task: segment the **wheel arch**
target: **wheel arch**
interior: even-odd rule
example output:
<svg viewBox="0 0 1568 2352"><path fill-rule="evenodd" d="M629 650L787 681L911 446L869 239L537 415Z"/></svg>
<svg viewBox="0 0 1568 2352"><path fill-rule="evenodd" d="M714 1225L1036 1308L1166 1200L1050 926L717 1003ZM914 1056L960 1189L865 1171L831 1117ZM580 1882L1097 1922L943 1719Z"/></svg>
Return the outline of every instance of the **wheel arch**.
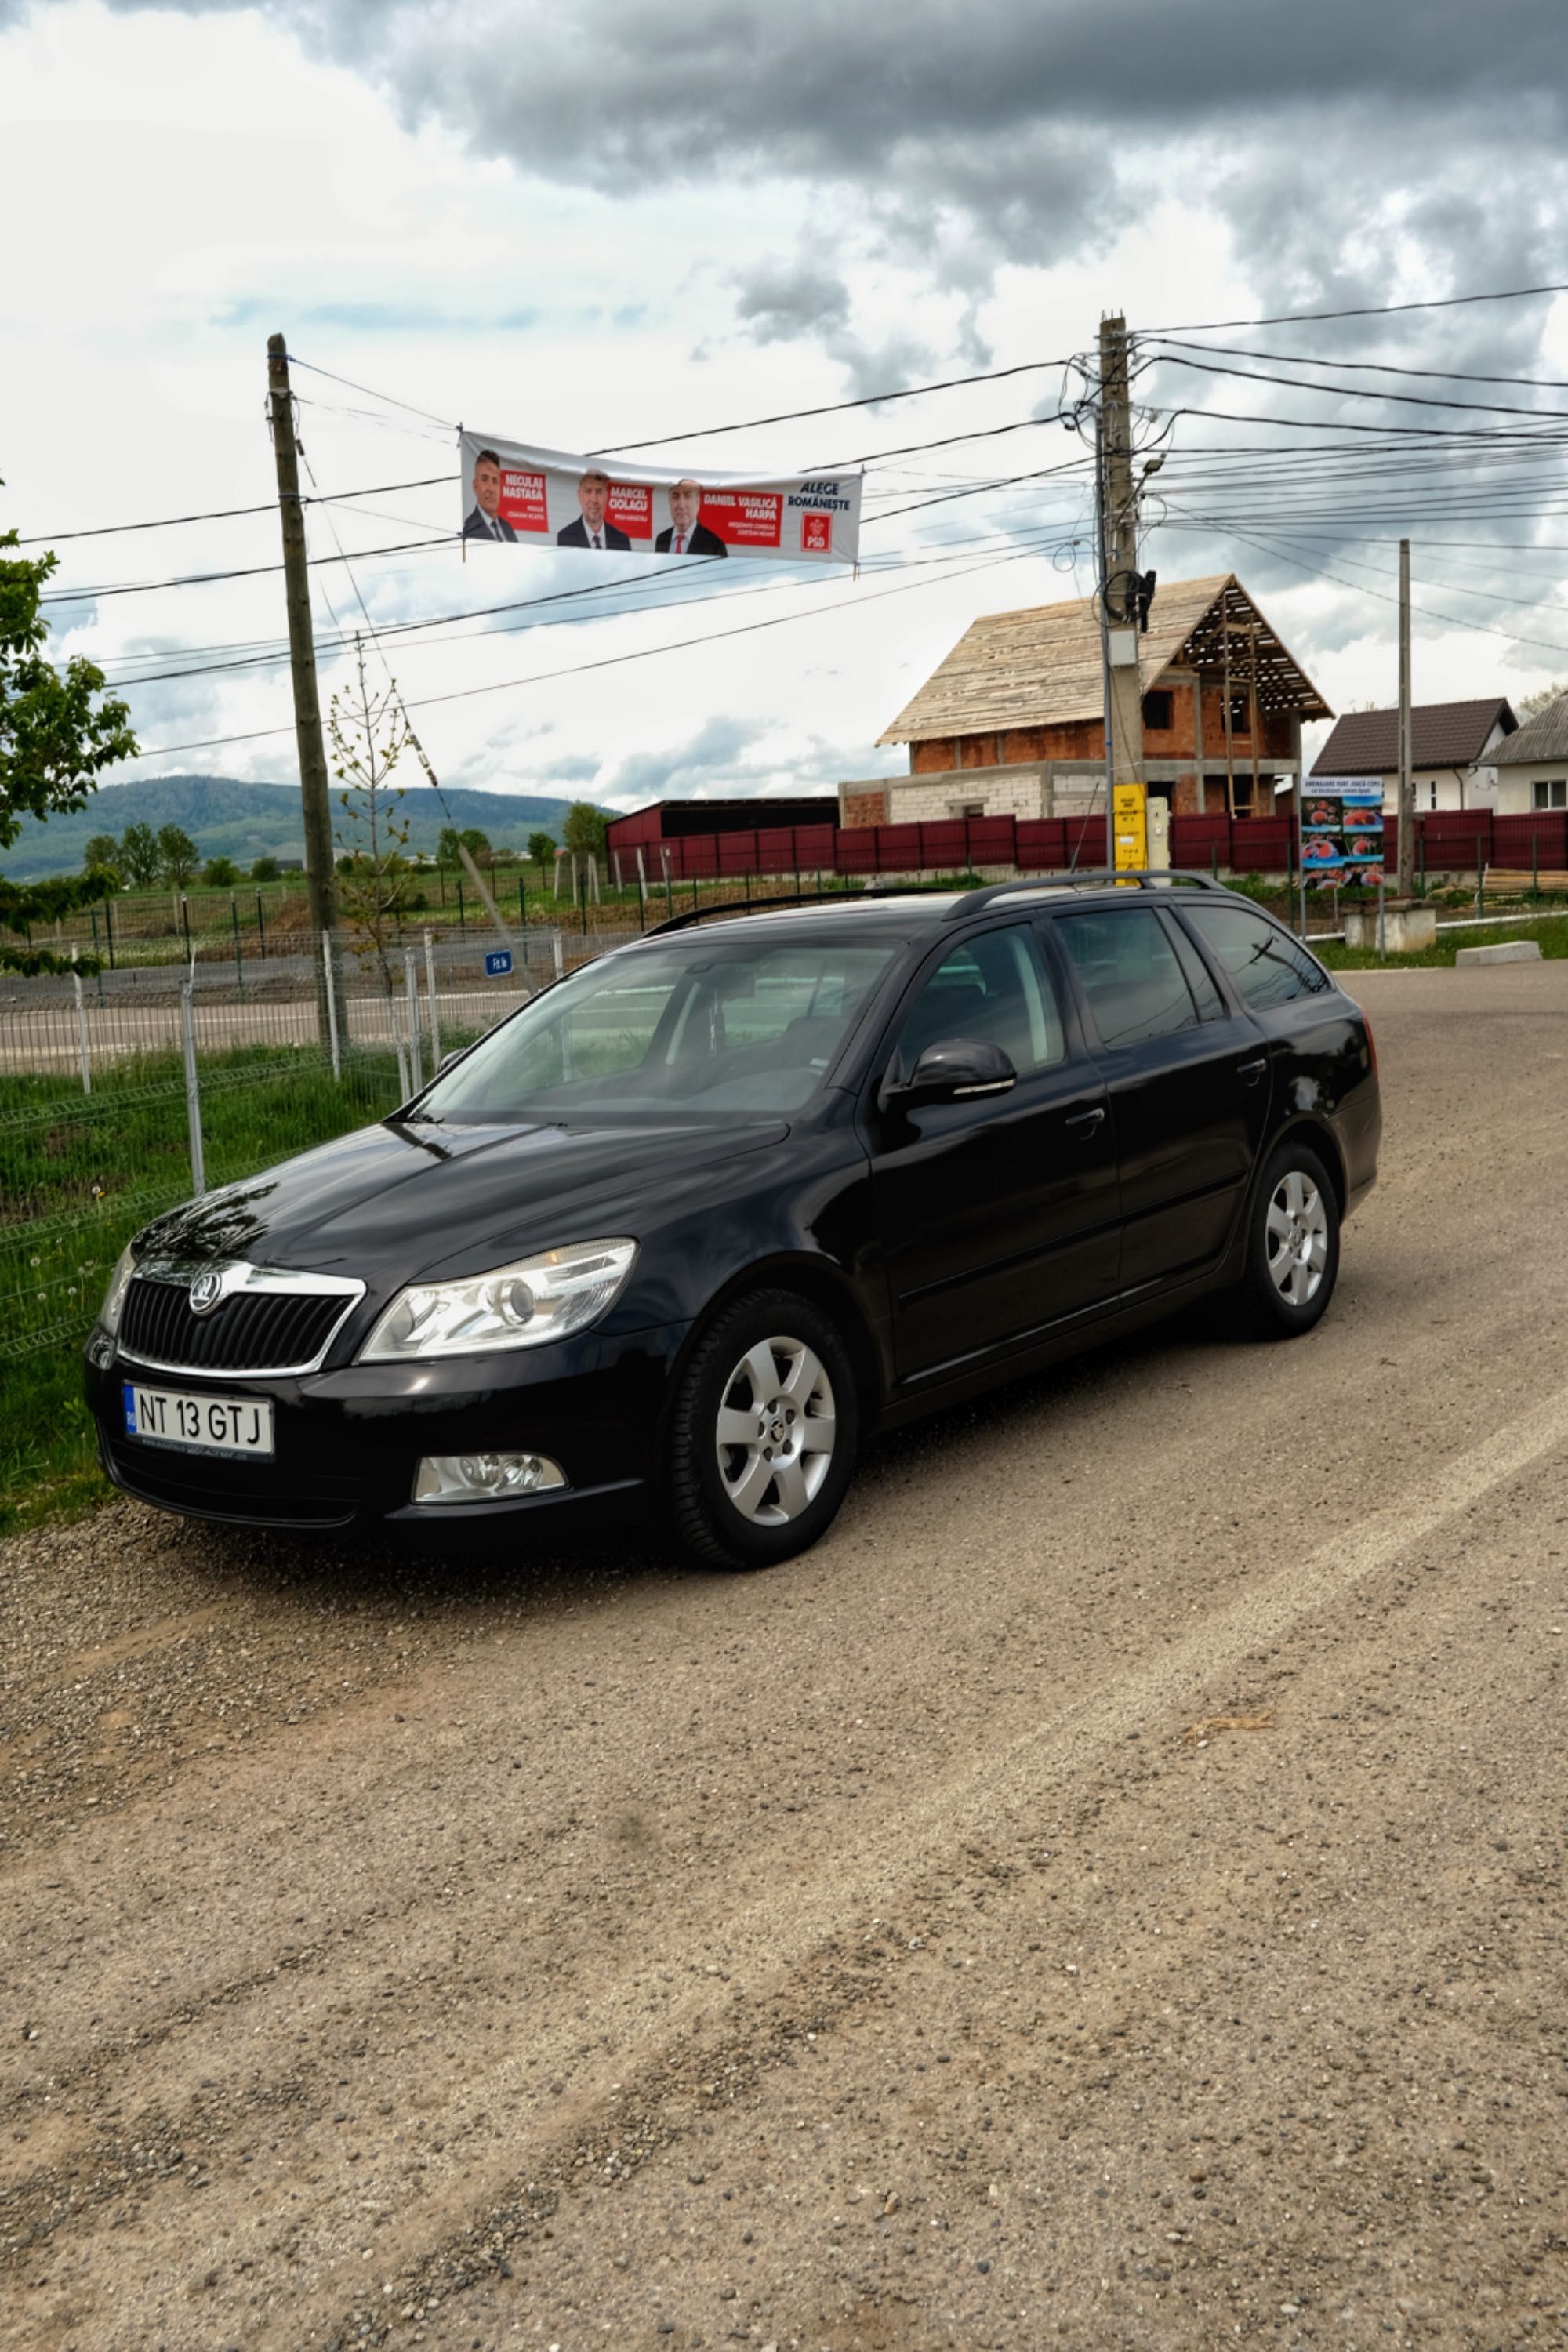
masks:
<svg viewBox="0 0 1568 2352"><path fill-rule="evenodd" d="M1259 1182L1264 1168L1281 1147L1294 1140L1309 1140L1323 1164L1333 1186L1339 1217L1344 1219L1349 1193L1348 1171L1339 1139L1329 1122L1307 1113L1298 1113L1288 1119L1273 1136L1258 1160Z"/></svg>
<svg viewBox="0 0 1568 2352"><path fill-rule="evenodd" d="M881 1408L888 1390L879 1349L863 1304L847 1276L828 1259L805 1253L781 1253L741 1267L713 1293L695 1317L680 1348L668 1389L673 1399L690 1357L715 1319L751 1294L778 1288L793 1290L835 1319L851 1358L864 1428L870 1428Z"/></svg>

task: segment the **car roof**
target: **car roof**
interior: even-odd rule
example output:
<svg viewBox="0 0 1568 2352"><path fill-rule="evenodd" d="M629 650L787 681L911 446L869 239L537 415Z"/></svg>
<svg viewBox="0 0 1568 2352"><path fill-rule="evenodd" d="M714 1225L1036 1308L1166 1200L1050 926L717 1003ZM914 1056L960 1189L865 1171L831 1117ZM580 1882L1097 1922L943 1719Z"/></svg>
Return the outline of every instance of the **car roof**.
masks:
<svg viewBox="0 0 1568 2352"><path fill-rule="evenodd" d="M710 910L700 908L627 943L633 947L668 943L672 938L700 932L704 939L739 940L764 928L768 933L817 939L834 926L851 925L858 936L910 939L964 919L1008 919L1018 909L1052 902L1095 903L1121 908L1140 902L1143 893L1121 887L1100 874L1061 873L965 889L928 890L916 887L843 894L799 903L761 901ZM1205 894L1213 887L1207 876L1183 876L1180 880L1199 882ZM1159 897L1170 900L1187 894L1161 887Z"/></svg>

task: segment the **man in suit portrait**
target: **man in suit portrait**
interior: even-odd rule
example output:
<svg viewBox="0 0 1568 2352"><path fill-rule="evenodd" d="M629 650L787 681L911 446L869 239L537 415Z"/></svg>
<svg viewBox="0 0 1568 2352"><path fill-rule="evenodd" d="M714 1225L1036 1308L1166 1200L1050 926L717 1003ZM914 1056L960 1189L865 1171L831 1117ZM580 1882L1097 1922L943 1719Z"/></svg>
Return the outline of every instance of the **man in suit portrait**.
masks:
<svg viewBox="0 0 1568 2352"><path fill-rule="evenodd" d="M584 547L626 551L632 544L626 533L605 520L610 478L602 472L592 468L583 474L576 488L581 511L579 518L558 532L557 542L559 546Z"/></svg>
<svg viewBox="0 0 1568 2352"><path fill-rule="evenodd" d="M462 536L515 543L516 534L511 525L500 515L501 469L498 454L489 449L477 453L472 485L476 503L464 523Z"/></svg>
<svg viewBox="0 0 1568 2352"><path fill-rule="evenodd" d="M663 553L726 557L729 551L720 536L698 519L703 492L700 484L685 478L669 488L668 501L672 520L670 528L658 535L655 551Z"/></svg>

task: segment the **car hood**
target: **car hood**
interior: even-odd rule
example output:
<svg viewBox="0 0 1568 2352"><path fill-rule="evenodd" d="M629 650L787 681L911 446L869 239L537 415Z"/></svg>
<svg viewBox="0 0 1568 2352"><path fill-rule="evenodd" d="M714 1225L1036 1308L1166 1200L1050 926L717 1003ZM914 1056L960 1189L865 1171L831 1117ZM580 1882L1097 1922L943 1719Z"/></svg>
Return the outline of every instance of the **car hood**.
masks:
<svg viewBox="0 0 1568 2352"><path fill-rule="evenodd" d="M662 1201L737 1157L780 1144L790 1131L785 1122L767 1120L722 1128L535 1125L457 1128L388 1122L345 1136L170 1213L147 1228L142 1255L165 1255L184 1265L228 1258L370 1279L469 1269L570 1240L639 1234Z"/></svg>

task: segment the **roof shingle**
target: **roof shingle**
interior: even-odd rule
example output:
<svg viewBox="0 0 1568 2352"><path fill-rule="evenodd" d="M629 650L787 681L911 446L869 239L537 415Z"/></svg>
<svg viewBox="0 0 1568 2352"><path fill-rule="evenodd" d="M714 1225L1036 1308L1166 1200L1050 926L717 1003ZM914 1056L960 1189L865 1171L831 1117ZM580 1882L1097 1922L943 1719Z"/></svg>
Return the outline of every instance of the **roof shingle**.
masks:
<svg viewBox="0 0 1568 2352"><path fill-rule="evenodd" d="M1412 768L1415 771L1468 767L1479 760L1492 730L1500 723L1510 735L1519 724L1506 698L1490 698L1415 706L1412 709ZM1398 772L1398 709L1390 709L1349 713L1339 719L1310 772L1314 776L1393 775Z"/></svg>

